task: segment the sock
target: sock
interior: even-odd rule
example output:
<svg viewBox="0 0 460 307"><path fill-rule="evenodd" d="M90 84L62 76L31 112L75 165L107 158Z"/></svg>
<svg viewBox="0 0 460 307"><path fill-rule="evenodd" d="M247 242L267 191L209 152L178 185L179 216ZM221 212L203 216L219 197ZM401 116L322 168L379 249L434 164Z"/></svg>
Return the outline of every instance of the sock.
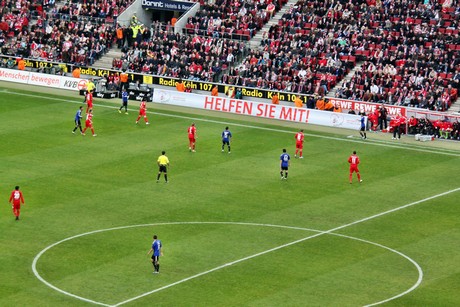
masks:
<svg viewBox="0 0 460 307"><path fill-rule="evenodd" d="M158 271L156 272L159 272L160 266L160 264L157 264L156 270Z"/></svg>
<svg viewBox="0 0 460 307"><path fill-rule="evenodd" d="M352 175L350 172L349 178L350 184L352 181Z"/></svg>
<svg viewBox="0 0 460 307"><path fill-rule="evenodd" d="M231 150L231 147L229 145L228 147L228 152L232 151Z"/></svg>
<svg viewBox="0 0 460 307"><path fill-rule="evenodd" d="M164 175L165 181L168 181L167 176L167 174Z"/></svg>
<svg viewBox="0 0 460 307"><path fill-rule="evenodd" d="M359 182L361 179L361 177L359 173L357 175Z"/></svg>
<svg viewBox="0 0 460 307"><path fill-rule="evenodd" d="M288 172L285 172L285 176L284 176L287 180L288 174Z"/></svg>
<svg viewBox="0 0 460 307"><path fill-rule="evenodd" d="M367 136L365 132L364 134L364 138L367 138Z"/></svg>
<svg viewBox="0 0 460 307"><path fill-rule="evenodd" d="M282 170L280 173L281 177L284 177L283 174Z"/></svg>
<svg viewBox="0 0 460 307"><path fill-rule="evenodd" d="M95 133L94 129L92 127L91 129L93 136Z"/></svg>
<svg viewBox="0 0 460 307"><path fill-rule="evenodd" d="M301 150L299 155L301 158L303 154Z"/></svg>

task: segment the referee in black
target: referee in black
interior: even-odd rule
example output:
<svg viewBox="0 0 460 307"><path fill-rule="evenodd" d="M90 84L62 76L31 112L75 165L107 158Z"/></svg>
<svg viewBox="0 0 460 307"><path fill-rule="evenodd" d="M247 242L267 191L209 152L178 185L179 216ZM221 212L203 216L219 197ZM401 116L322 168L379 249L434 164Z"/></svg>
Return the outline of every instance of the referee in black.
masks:
<svg viewBox="0 0 460 307"><path fill-rule="evenodd" d="M168 183L167 173L167 169L169 166L169 160L167 156L164 154L167 152L163 151L162 150L162 154L158 157L157 163L159 167L159 171L157 177L157 181L156 181L158 184L161 174L164 173L165 183Z"/></svg>

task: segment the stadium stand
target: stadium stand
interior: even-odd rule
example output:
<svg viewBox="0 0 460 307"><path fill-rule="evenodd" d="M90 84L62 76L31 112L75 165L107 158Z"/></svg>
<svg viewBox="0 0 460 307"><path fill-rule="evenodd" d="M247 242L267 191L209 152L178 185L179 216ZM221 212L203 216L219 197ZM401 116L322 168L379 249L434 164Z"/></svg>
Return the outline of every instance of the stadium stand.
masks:
<svg viewBox="0 0 460 307"><path fill-rule="evenodd" d="M460 85L460 37L458 24L460 16L458 0L424 0L398 1L356 0L299 1L287 4L286 0L267 1L218 0L214 2L201 2L201 10L194 16L189 18L183 34L174 34L172 25L155 22L149 27L136 24L137 35L134 40L129 26L120 30L125 34L118 46L123 48L122 57L113 59L112 68L194 80L219 81L226 84L322 96L329 94L342 98L392 104L441 111L447 111L458 97ZM91 3L71 1L57 8L53 2L33 2L4 0L0 16L0 47L3 54L87 65L92 65L114 45L116 38L115 20L119 13L129 5L129 1L121 0L110 2L98 0ZM249 50L245 40L255 40L260 40L260 47ZM315 97L307 107L316 105ZM276 19L275 25L270 19L273 15ZM36 23L30 24L30 19L37 19Z"/></svg>

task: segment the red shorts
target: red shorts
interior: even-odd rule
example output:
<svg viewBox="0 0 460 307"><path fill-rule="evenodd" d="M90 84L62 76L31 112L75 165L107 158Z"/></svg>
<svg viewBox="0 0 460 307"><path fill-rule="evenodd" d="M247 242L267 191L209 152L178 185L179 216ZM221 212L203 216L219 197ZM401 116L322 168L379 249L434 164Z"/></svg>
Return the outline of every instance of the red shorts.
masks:
<svg viewBox="0 0 460 307"><path fill-rule="evenodd" d="M139 114L140 116L144 116L145 117L146 116L146 112L144 111L140 111Z"/></svg>
<svg viewBox="0 0 460 307"><path fill-rule="evenodd" d="M13 203L12 208L15 209L20 209L21 205L20 203L16 204Z"/></svg>
<svg viewBox="0 0 460 307"><path fill-rule="evenodd" d="M93 103L91 102L87 102L87 106L90 108L94 107L93 106Z"/></svg>
<svg viewBox="0 0 460 307"><path fill-rule="evenodd" d="M189 135L189 141L195 143L195 138L194 137L190 137Z"/></svg>
<svg viewBox="0 0 460 307"><path fill-rule="evenodd" d="M92 128L92 125L91 121L85 121L85 126L88 128Z"/></svg>
<svg viewBox="0 0 460 307"><path fill-rule="evenodd" d="M350 173L354 173L353 172L359 173L359 170L357 165L351 165L350 168Z"/></svg>
<svg viewBox="0 0 460 307"><path fill-rule="evenodd" d="M296 142L296 149L303 149L303 143L301 142Z"/></svg>

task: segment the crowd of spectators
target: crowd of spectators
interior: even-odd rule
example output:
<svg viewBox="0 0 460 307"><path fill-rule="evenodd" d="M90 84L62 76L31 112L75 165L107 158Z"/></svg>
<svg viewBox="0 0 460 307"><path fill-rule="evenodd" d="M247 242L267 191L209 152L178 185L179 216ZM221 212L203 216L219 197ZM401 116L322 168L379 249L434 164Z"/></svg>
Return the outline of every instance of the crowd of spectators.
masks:
<svg viewBox="0 0 460 307"><path fill-rule="evenodd" d="M344 82L335 95L342 98L375 102L383 102L396 105L409 106L440 111L446 111L457 98L460 87L460 38L458 29L460 13L457 1L446 0L442 1L422 1L417 0L408 2L404 1L387 1L370 7L360 19L368 21L363 30L356 37L353 56L364 61L361 69L355 72L350 81Z"/></svg>
<svg viewBox="0 0 460 307"><path fill-rule="evenodd" d="M273 1L253 0L249 1L241 0L217 0L213 2L206 2L201 4L200 9L195 16L189 18L183 33L194 35L220 37L234 39L241 39L248 40L268 22L274 12L278 11L288 0L277 0Z"/></svg>
<svg viewBox="0 0 460 307"><path fill-rule="evenodd" d="M325 0L300 1L289 7L280 20L263 35L260 48L248 51L243 43L228 38L252 37L271 18L271 12L279 10L287 1L283 0L269 1L218 0L201 4L201 8L194 17L190 17L183 34L174 34L173 25L156 22L148 28L137 23L121 30L123 39L117 41L123 52L122 58L113 60L113 68L193 80L214 81L237 86L253 87L312 95L324 96L339 82L336 96L342 98L417 107L441 111L447 110L457 98L460 87L460 39L459 28L460 10L458 0L416 0L410 1L382 0ZM119 31L106 22L107 18L115 18L129 4L128 0L80 2L71 1L58 9L51 0L36 2L3 0L0 12L0 47L3 54L65 62L90 66L112 46ZM360 67L346 83L340 81L358 63ZM29 27L29 20L34 16L38 18L37 23Z"/></svg>
<svg viewBox="0 0 460 307"><path fill-rule="evenodd" d="M253 51L243 62L240 66L222 76L222 81L233 84L259 87L305 94L316 94L324 95L354 66L355 61L342 60L342 56L352 54L353 50L350 42L353 34L359 31L358 18L358 11L355 6L356 1L351 2L331 0L325 1L315 0L317 1L300 1L290 6L288 10L276 24L270 27L269 31L263 34L261 45L261 50Z"/></svg>
<svg viewBox="0 0 460 307"><path fill-rule="evenodd" d="M111 22L117 18L119 14L125 10L133 1L131 0L123 0L103 1L99 0L87 1L72 1L72 0L60 7L53 9L49 12L54 18L64 19L78 21L92 20L92 22L101 23L107 21Z"/></svg>
<svg viewBox="0 0 460 307"><path fill-rule="evenodd" d="M113 68L118 69L152 74L177 78L215 82L217 77L221 71L226 66L243 57L245 50L242 42L221 38L184 35L179 33L175 34L172 28L163 28L160 23L153 23L151 28L136 34L136 39L122 42L123 48L123 53L121 57L113 60Z"/></svg>
<svg viewBox="0 0 460 307"><path fill-rule="evenodd" d="M111 26L104 24L97 27L90 22L85 23L77 21L58 19L56 20L46 19L42 25L37 24L25 29L7 43L2 50L4 54L28 58L45 60L82 65L92 65L96 59L100 58L112 45L113 41L114 30Z"/></svg>
<svg viewBox="0 0 460 307"><path fill-rule="evenodd" d="M119 13L127 7L132 1L128 0L122 0L104 1L100 0L75 2L70 1L59 7L55 6L54 0L34 1L20 1L3 0L0 12L0 46L1 54L82 65L91 65L105 53L113 44L115 37L115 30L110 21L117 17ZM32 18L35 22L30 22Z"/></svg>

